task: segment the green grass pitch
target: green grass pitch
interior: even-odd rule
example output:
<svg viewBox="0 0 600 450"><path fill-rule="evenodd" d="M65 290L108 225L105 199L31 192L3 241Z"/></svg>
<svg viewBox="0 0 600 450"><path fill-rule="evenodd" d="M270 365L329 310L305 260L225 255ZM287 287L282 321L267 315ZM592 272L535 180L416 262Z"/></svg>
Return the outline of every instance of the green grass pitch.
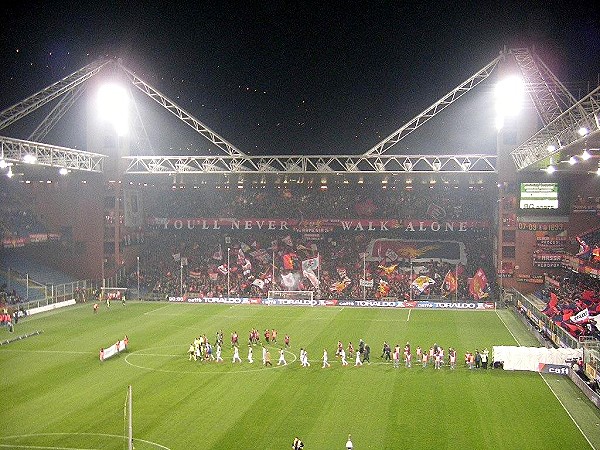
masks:
<svg viewBox="0 0 600 450"><path fill-rule="evenodd" d="M468 370L464 365L464 351L499 345L536 345L510 311L451 311L172 304L132 301L125 306L115 302L108 310L103 304L95 315L89 303L27 318L18 323L13 334L0 330L2 340L40 330L41 334L0 346L0 388L3 395L0 407L0 448L31 449L126 449L125 399L128 385L132 386L135 449L289 449L296 434L305 442L305 449L344 449L348 434L352 434L355 449L566 449L599 448L599 413L564 378L498 370ZM383 341L427 349L435 343L458 350L458 369L435 370L431 367L394 368L380 358ZM292 338L287 367L277 367L277 348L272 349L273 368L262 368L260 346L254 349L255 364L246 363L248 331L252 328L277 328L280 343L287 332ZM212 342L218 329L224 332L223 364L188 361L187 350L193 338L205 333ZM357 343L362 338L371 346L371 365L343 367L334 354L337 341ZM129 350L101 363L98 358L98 350L129 335ZM229 340L232 330L240 333L242 364L232 364ZM303 368L296 359L301 346L307 348L312 367ZM331 368L321 369L322 348L328 348ZM554 394L567 399L563 402L571 417Z"/></svg>

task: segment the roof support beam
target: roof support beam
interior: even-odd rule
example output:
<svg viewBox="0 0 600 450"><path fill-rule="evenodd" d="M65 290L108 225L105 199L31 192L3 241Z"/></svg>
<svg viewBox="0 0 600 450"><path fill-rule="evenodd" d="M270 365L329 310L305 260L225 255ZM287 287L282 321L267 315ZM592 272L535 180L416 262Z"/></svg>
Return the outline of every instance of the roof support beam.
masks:
<svg viewBox="0 0 600 450"><path fill-rule="evenodd" d="M320 156L282 156L278 157L266 156L244 157L164 156L132 156L124 157L128 162L125 174L227 174L231 173L244 174L261 174L278 173L282 174L303 173L325 174L330 173L360 174L371 173L487 173L496 173L496 155L476 155L420 155L398 156Z"/></svg>
<svg viewBox="0 0 600 450"><path fill-rule="evenodd" d="M35 142L21 140L0 136L0 159L12 164L28 164L26 156L33 159L30 164L74 170L102 173L104 161L108 156Z"/></svg>

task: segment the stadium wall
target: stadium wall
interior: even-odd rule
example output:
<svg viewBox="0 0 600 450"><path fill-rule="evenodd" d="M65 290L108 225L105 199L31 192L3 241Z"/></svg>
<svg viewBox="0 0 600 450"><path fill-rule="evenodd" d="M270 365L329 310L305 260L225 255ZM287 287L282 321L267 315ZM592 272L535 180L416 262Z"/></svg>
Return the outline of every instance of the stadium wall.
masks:
<svg viewBox="0 0 600 450"><path fill-rule="evenodd" d="M97 267L103 251L103 215L102 204L103 196L98 194L102 189L101 184L75 177L59 179L52 183L32 183L26 186L30 194L31 204L36 213L49 229L61 233L60 248L45 252L41 252L38 257L43 258L44 262L78 279L92 278L98 275Z"/></svg>

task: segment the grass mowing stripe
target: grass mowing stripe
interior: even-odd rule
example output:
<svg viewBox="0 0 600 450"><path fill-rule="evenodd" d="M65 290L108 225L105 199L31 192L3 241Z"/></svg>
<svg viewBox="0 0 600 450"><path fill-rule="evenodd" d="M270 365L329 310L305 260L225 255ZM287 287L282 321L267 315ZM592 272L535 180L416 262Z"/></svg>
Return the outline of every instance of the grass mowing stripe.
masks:
<svg viewBox="0 0 600 450"><path fill-rule="evenodd" d="M135 302L101 309L95 316L90 305L77 306L32 322L19 321L19 333L43 324L44 335L10 344L12 351L0 347L0 388L12 396L0 411L5 435L26 429L36 432L65 432L65 438L20 440L17 444L74 447L107 447L81 435L101 428L116 435L123 434L123 400L128 384L134 387L134 437L177 449L266 448L289 448L296 433L304 440L308 448L342 448L350 432L356 448L396 449L402 447L463 449L588 447L588 443L537 377L494 370L469 372L460 361L456 370L401 366L398 370L380 359L382 341L404 345L407 340L426 349L435 342L456 348L461 356L466 350L508 344L513 338L494 312L375 309L279 307L167 304ZM291 334L291 351L296 356L301 346L308 348L312 366L303 369L297 361L276 369L261 368L259 346L254 353L255 366L245 362L247 332L252 328L277 328L281 341L285 333ZM218 329L225 331L224 363L219 365L187 361L187 349L193 338L204 332L212 342ZM370 344L372 365L343 367L334 355L337 340L352 341L357 348L360 337ZM126 335L131 339L129 352L100 363L97 357L98 348ZM241 335L243 365L232 365L229 336L234 329ZM322 370L320 358L324 347L329 351L331 368ZM126 365L126 359L145 362L146 370ZM518 321L502 316L509 327ZM23 350L55 351L59 353L32 353ZM61 349L83 354L63 354ZM275 365L278 357L273 349L272 358ZM0 444L12 444L0 436Z"/></svg>
<svg viewBox="0 0 600 450"><path fill-rule="evenodd" d="M561 406L571 419L575 425L579 430L590 446L594 450L596 450L596 448L592 443L583 430L579 425L573 416L566 407L554 390L550 385L545 377L540 373L539 375L560 404Z"/></svg>
<svg viewBox="0 0 600 450"><path fill-rule="evenodd" d="M592 449L596 450L596 448L582 428L579 424L575 418L567 408L559 396L551 386L545 376L541 373L538 373L550 391L554 396L581 434L585 439ZM498 310L495 310L498 316L504 326L508 330L518 346L521 346L520 342L512 331L507 324L498 313Z"/></svg>

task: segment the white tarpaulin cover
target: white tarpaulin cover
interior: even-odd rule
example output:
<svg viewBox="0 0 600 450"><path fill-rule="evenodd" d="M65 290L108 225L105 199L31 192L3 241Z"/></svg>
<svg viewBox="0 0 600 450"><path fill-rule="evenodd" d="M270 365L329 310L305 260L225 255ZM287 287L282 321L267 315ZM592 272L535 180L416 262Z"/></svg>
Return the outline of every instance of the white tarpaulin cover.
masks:
<svg viewBox="0 0 600 450"><path fill-rule="evenodd" d="M516 370L539 371L540 363L549 364L566 365L565 361L583 357L583 349L558 348L530 347L506 346L494 346L492 356L494 362L502 362L504 370Z"/></svg>

